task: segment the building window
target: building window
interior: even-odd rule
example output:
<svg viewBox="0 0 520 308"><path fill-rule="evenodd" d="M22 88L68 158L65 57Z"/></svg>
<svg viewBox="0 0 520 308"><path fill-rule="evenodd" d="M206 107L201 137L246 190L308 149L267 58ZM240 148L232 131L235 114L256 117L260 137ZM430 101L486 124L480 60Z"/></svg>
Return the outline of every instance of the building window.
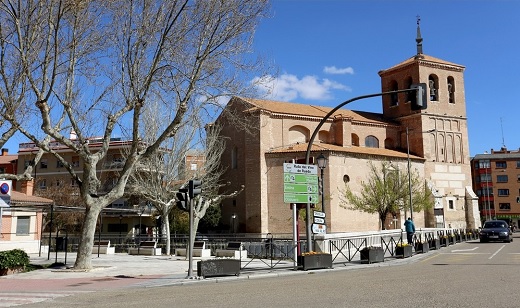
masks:
<svg viewBox="0 0 520 308"><path fill-rule="evenodd" d="M64 166L64 164L59 160L58 159L56 167L59 168L63 168Z"/></svg>
<svg viewBox="0 0 520 308"><path fill-rule="evenodd" d="M354 134L351 134L352 144L354 146L359 146L360 142L359 144L359 139L358 135Z"/></svg>
<svg viewBox="0 0 520 308"><path fill-rule="evenodd" d="M72 178L71 181L71 186L74 187L78 187L78 184L75 179Z"/></svg>
<svg viewBox="0 0 520 308"><path fill-rule="evenodd" d="M41 159L40 164L40 168L43 169L47 169L48 167L48 161L45 159Z"/></svg>
<svg viewBox="0 0 520 308"><path fill-rule="evenodd" d="M489 174L480 174L480 182L484 182L486 183L491 182L491 175Z"/></svg>
<svg viewBox="0 0 520 308"><path fill-rule="evenodd" d="M379 143L378 139L374 136L370 135L365 138L365 146L368 147L375 148L379 148Z"/></svg>
<svg viewBox="0 0 520 308"><path fill-rule="evenodd" d="M503 168L503 169L507 168L507 162L505 161L497 161L496 163L495 161L496 167L497 168Z"/></svg>
<svg viewBox="0 0 520 308"><path fill-rule="evenodd" d="M74 167L79 167L79 163L80 161L79 156L76 156L72 157L72 159L71 166Z"/></svg>
<svg viewBox="0 0 520 308"><path fill-rule="evenodd" d="M447 80L448 92L449 103L454 104L455 102L455 85L454 78L450 76Z"/></svg>
<svg viewBox="0 0 520 308"><path fill-rule="evenodd" d="M511 210L511 208L510 203L499 203L499 209L502 210Z"/></svg>
<svg viewBox="0 0 520 308"><path fill-rule="evenodd" d="M190 169L193 171L197 170L197 164L196 163L193 163L190 165Z"/></svg>
<svg viewBox="0 0 520 308"><path fill-rule="evenodd" d="M453 210L455 209L454 205L454 201L452 200L448 200L448 209Z"/></svg>
<svg viewBox="0 0 520 308"><path fill-rule="evenodd" d="M429 78L429 87L430 97L430 101L438 101L438 80L437 76L433 75L430 75Z"/></svg>
<svg viewBox="0 0 520 308"><path fill-rule="evenodd" d="M519 168L520 168L520 161L516 161L516 167Z"/></svg>
<svg viewBox="0 0 520 308"><path fill-rule="evenodd" d="M391 101L390 104L391 107L399 105L398 104L398 93L392 93L390 96ZM397 81L393 80L392 80L390 84L390 91L397 91L398 89L398 85Z"/></svg>
<svg viewBox="0 0 520 308"><path fill-rule="evenodd" d="M6 169L4 167L0 167L0 174L5 174L6 173Z"/></svg>
<svg viewBox="0 0 520 308"><path fill-rule="evenodd" d="M497 182L501 183L505 183L508 182L508 176L506 175L497 175Z"/></svg>
<svg viewBox="0 0 520 308"><path fill-rule="evenodd" d="M47 185L46 187L46 179L41 179L38 181L38 185L39 189L46 189Z"/></svg>
<svg viewBox="0 0 520 308"><path fill-rule="evenodd" d="M498 196L509 196L509 189L498 189Z"/></svg>
<svg viewBox="0 0 520 308"><path fill-rule="evenodd" d="M479 164L479 168L485 169L486 168L490 168L490 160L481 160L477 163Z"/></svg>
<svg viewBox="0 0 520 308"><path fill-rule="evenodd" d="M29 235L30 229L30 216L18 216L17 219L16 231L16 235Z"/></svg>

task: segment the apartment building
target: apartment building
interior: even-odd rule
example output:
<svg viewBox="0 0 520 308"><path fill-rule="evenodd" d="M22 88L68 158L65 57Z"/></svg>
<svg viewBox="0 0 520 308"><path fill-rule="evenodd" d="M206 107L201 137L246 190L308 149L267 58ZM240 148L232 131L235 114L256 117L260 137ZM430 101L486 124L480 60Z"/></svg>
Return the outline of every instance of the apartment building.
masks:
<svg viewBox="0 0 520 308"><path fill-rule="evenodd" d="M471 161L471 166L473 182L473 188L477 195L478 199L480 214L482 220L497 219L502 219L520 226L520 150L508 150L505 146L498 150L491 149L491 153L478 154L473 157Z"/></svg>
<svg viewBox="0 0 520 308"><path fill-rule="evenodd" d="M141 234L148 234L147 230L155 227L156 222L151 207L145 205L137 200L129 200L124 197L115 201L104 209L101 214L102 218L102 228L101 232L116 235L121 235L122 239ZM61 191L68 194L75 194L75 190L79 189L78 185L72 178L61 162L53 155L45 152L38 164L33 166L33 173L35 194L40 195L46 190ZM124 164L125 151L131 145L131 141L116 138L112 138L109 144L108 152L105 158L99 162L97 173L101 183L99 194L109 191L117 183L119 170L120 172ZM19 144L17 173L22 173L27 166L33 164L38 148L33 142ZM75 171L81 176L83 161L75 152L57 142L51 142L49 146L71 164ZM102 140L98 138L88 138L89 149L94 152L102 146ZM82 207L69 204L57 204L57 210L63 207L70 211L70 207L77 207L77 211L83 211Z"/></svg>
<svg viewBox="0 0 520 308"><path fill-rule="evenodd" d="M381 82L381 92L409 89L412 84L423 83L428 85L427 109L417 110L413 109L407 92L382 96L382 113L372 113L338 108L323 124L310 148L311 158L323 154L327 159L328 163L324 172L324 194L326 198L326 223L328 232L342 232L376 230L380 228L377 215L350 210L340 203L342 191L347 183L355 191L360 191L362 182L367 179L371 162L391 161L401 170L407 170L408 164L425 180L434 197L435 208L419 213L413 213L416 227L433 227L474 228L480 226L477 197L472 189L464 85L464 66L426 55L422 51L422 40L418 27L417 53L400 63L378 72ZM222 223L238 220L238 232L290 234L292 230L292 215L290 204L284 203L283 162L305 158L311 136L322 119L331 111L330 107L238 97L232 97L217 121L222 127L222 134L227 142L222 161L223 166L226 170L222 180L231 183L227 190L238 190L243 185L246 190L234 199L224 200L222 204ZM400 229L406 217L406 212L402 212L393 225ZM246 129L242 129L237 123L245 123ZM304 230L304 225L299 224L300 232Z"/></svg>

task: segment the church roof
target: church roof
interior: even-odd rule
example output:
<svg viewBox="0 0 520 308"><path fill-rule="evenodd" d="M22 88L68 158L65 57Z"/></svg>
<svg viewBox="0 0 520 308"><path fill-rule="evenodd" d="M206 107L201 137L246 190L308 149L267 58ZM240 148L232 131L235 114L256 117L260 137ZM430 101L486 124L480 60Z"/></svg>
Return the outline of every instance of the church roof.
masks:
<svg viewBox="0 0 520 308"><path fill-rule="evenodd" d="M400 152L395 150L380 148L353 146L345 147L331 144L321 143L313 143L311 148L311 152L329 151L346 153L353 154L372 155L407 159L407 153ZM309 143L299 143L292 145L286 146L268 151L267 153L283 153L302 152L306 152ZM417 159L424 160L424 158L414 155L410 155L410 159Z"/></svg>
<svg viewBox="0 0 520 308"><path fill-rule="evenodd" d="M465 69L465 66L446 61L438 58L423 54L415 55L400 63L395 65L390 68L383 70L381 70L378 74L381 76L388 72L392 71L399 68L408 66L409 65L418 62L435 64L454 67L455 69L460 70Z"/></svg>
<svg viewBox="0 0 520 308"><path fill-rule="evenodd" d="M254 106L247 111L261 110L273 113L290 115L303 116L322 118L335 108L329 107L296 103L259 99L247 98L240 97L240 99ZM344 109L339 109L332 114L329 118L350 118L354 121L367 122L382 124L398 125L394 122L384 118L382 114Z"/></svg>

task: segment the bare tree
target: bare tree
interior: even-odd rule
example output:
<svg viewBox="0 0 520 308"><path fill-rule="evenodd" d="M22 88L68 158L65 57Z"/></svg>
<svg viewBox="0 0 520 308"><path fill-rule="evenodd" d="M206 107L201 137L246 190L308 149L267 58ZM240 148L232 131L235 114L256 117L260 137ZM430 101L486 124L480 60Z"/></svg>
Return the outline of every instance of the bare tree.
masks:
<svg viewBox="0 0 520 308"><path fill-rule="evenodd" d="M174 136L185 123L192 119L200 119L203 113L210 114L221 107L218 103L218 96L245 95L254 86L245 80L248 73L257 71L259 62L251 58L250 49L256 26L267 10L267 0L190 1L62 0L41 2L37 0L1 0L0 5L0 17L1 71L6 75L16 72L16 92L5 91L2 103L6 108L1 109L3 119L44 150L54 155L65 167L80 187L80 195L85 206L85 216L75 267L81 269L91 269L91 254L97 218L103 208L124 195L126 183L140 161L156 155L166 141ZM111 138L117 134L131 136L130 150L116 185L101 195L98 164L107 154ZM141 143L143 107L152 101L160 103L164 113L169 113L171 120L151 143ZM82 163L81 174L53 148L41 141L46 135L78 154ZM102 146L95 150L88 146L90 136L102 136ZM25 117L10 116L10 108L15 108L15 115L24 110ZM75 131L75 138L70 138L70 130ZM22 102L22 106L14 106L14 102Z"/></svg>
<svg viewBox="0 0 520 308"><path fill-rule="evenodd" d="M368 213L377 213L382 229L385 229L385 222L389 214L396 214L410 207L406 201L408 200L411 192L412 198L413 210L418 212L433 206L433 200L431 192L421 180L416 172L410 172L410 184L412 191L410 192L408 182L408 174L395 167L389 162L383 161L379 167L370 162L370 172L367 179L361 183L361 190L359 194L354 193L348 184L340 198L342 207L356 210Z"/></svg>

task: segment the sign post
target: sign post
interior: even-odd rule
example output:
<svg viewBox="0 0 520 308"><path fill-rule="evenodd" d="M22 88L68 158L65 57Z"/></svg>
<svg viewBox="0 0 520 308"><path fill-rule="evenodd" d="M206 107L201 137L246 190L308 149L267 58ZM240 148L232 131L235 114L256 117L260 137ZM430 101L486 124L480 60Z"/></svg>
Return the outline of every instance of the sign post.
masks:
<svg viewBox="0 0 520 308"><path fill-rule="evenodd" d="M288 163L284 163L284 203L288 203L293 204L293 213L296 223L297 217L296 203L304 204L318 203L318 175L317 171L318 169L316 165L312 165ZM298 243L298 248L299 248L297 228L295 227L293 231L294 241ZM299 254L300 249L297 249Z"/></svg>
<svg viewBox="0 0 520 308"><path fill-rule="evenodd" d="M3 180L1 181L0 182L0 233L2 226L3 208L10 208L11 196L12 181L10 180Z"/></svg>

